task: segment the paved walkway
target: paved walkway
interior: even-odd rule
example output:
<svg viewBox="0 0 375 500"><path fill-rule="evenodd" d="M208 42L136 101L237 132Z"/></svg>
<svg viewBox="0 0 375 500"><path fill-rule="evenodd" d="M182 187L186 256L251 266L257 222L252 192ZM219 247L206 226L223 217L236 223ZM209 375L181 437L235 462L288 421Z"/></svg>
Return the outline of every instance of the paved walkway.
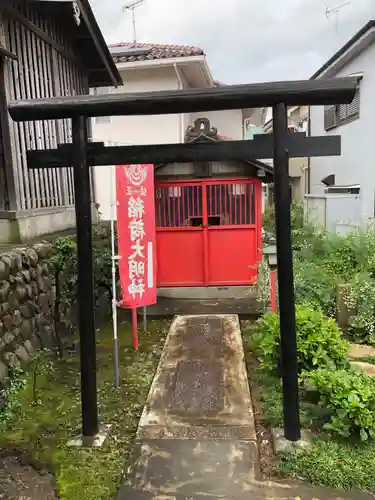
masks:
<svg viewBox="0 0 375 500"><path fill-rule="evenodd" d="M374 498L370 495L357 493L351 496L307 487L263 482L259 481L256 437L239 322L237 315L203 315L199 316L177 316L172 324L156 374L139 425L133 459L119 493L118 500L177 499L206 500L210 498L260 500L362 500Z"/></svg>

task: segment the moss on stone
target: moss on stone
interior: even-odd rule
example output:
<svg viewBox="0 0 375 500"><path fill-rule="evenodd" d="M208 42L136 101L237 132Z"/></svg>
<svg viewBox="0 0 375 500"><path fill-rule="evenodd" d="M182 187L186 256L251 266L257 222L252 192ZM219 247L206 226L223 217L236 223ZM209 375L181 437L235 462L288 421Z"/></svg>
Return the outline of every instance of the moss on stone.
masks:
<svg viewBox="0 0 375 500"><path fill-rule="evenodd" d="M113 382L112 326L98 331L98 397L101 423L113 423L113 431L102 449L71 449L66 446L68 440L80 432L81 405L80 398L79 358L75 355L61 361L43 356L40 361L36 381L36 392L33 386L33 372L28 373L26 386L19 395L20 408L11 420L0 428L0 448L12 448L28 453L32 458L40 461L55 473L60 499L65 500L107 500L112 499L118 488L122 475L124 463L129 457L138 422L160 355L169 325L166 321L149 322L149 332L140 334L140 350L136 354L131 347L131 327L123 322L119 328L120 389L115 390Z"/></svg>

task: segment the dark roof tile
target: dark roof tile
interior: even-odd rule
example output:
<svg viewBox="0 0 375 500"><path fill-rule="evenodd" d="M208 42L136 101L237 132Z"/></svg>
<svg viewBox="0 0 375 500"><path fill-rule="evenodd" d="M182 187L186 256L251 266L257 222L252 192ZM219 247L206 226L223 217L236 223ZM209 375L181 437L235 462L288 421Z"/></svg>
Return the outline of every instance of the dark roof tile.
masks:
<svg viewBox="0 0 375 500"><path fill-rule="evenodd" d="M163 59L196 56L205 55L204 51L200 48L195 46L179 45L160 44L125 42L111 45L110 44L109 49L116 47L132 48L149 49L150 51L146 54L127 56L117 56L113 54L113 58L116 63L132 62L136 61L153 60L158 60Z"/></svg>

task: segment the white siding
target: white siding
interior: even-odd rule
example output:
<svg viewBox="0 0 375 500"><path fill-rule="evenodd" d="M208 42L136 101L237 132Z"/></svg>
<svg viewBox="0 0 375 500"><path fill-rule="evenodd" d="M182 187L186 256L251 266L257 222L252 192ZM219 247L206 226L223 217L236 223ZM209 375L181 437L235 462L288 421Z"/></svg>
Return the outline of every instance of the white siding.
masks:
<svg viewBox="0 0 375 500"><path fill-rule="evenodd" d="M312 107L310 111L311 123L311 135L315 136L334 135L341 135L342 147L342 154L338 157L311 158L310 182L312 194L323 194L324 186L320 180L330 174L335 174L336 178L335 183L343 185L354 184L361 184L361 217L374 217L375 165L374 124L375 116L375 43L349 63L334 76L340 77L347 76L353 73L363 72L363 79L360 85L360 118L342 125L327 132L324 129L324 107Z"/></svg>

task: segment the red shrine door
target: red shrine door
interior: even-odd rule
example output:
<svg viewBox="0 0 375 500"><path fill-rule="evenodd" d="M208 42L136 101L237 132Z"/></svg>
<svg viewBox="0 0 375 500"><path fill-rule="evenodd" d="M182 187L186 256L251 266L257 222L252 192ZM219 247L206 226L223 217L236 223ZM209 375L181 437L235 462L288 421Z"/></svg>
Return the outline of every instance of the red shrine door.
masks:
<svg viewBox="0 0 375 500"><path fill-rule="evenodd" d="M261 198L262 194L261 183L257 178L249 179L202 180L169 182L156 182L156 209L157 279L159 287L251 285L257 277L257 263L261 255Z"/></svg>

